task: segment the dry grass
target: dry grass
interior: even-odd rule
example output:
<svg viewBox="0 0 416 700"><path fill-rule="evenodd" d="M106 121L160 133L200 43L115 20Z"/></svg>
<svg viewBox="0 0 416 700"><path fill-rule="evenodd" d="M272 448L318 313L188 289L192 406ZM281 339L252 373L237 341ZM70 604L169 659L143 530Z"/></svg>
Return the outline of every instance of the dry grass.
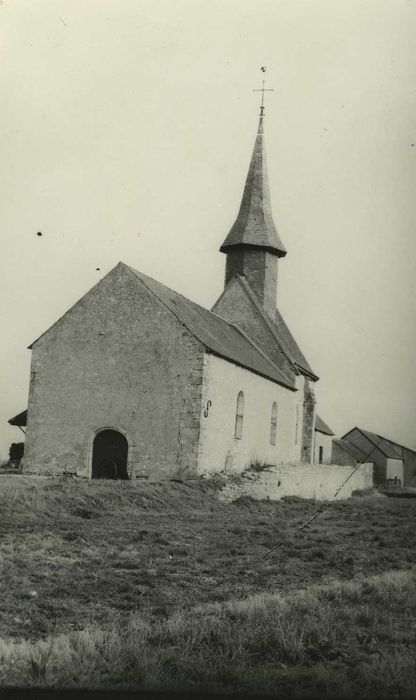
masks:
<svg viewBox="0 0 416 700"><path fill-rule="evenodd" d="M165 620L149 620L133 612L123 624L112 624L104 629L90 626L83 630L37 642L12 642L0 644L0 660L3 684L65 687L166 689L188 691L262 692L296 698L318 697L357 698L409 698L414 697L416 657L410 629L415 628L416 610L416 576L413 571L388 573L359 582L332 584L284 595L264 594L239 601L203 606L193 610L178 611Z"/></svg>
<svg viewBox="0 0 416 700"><path fill-rule="evenodd" d="M243 498L230 505L218 501L215 483L205 481L157 484L60 481L21 476L0 477L0 577L2 581L2 604L0 610L3 664L2 683L62 684L157 687L266 690L278 682L282 687L326 689L334 687L338 666L346 687L358 688L351 679L355 674L363 688L390 673L407 693L404 675L411 673L409 625L414 624L414 602L408 590L415 553L416 501L369 496L336 502L297 539L290 534L315 511L315 502L293 499L272 503ZM264 561L261 555L281 537L284 545ZM391 570L378 587L365 579ZM318 592L314 585L332 584ZM338 619L337 639L331 631ZM293 593L303 587L307 593Z"/></svg>

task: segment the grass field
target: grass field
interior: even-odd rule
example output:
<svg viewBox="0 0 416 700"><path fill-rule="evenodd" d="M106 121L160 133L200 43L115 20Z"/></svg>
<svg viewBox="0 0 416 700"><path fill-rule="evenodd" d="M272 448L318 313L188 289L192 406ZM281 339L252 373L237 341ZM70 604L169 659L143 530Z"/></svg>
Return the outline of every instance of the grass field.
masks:
<svg viewBox="0 0 416 700"><path fill-rule="evenodd" d="M293 530L317 509L313 501L260 502L245 498L229 505L218 501L215 483L204 481L158 485L123 482L78 482L3 475L0 480L0 503L2 604L0 614L0 683L93 687L132 687L267 692L284 691L285 696L304 697L310 694L367 697L376 687L381 697L414 697L416 590L414 578L416 501L372 496L334 503L303 533L294 539ZM261 557L280 538L283 545L268 559Z"/></svg>

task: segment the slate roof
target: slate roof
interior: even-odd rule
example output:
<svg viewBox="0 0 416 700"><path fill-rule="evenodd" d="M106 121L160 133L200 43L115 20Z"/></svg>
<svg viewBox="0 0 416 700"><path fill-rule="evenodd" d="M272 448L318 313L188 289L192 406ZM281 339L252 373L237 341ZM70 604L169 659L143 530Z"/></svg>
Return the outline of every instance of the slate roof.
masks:
<svg viewBox="0 0 416 700"><path fill-rule="evenodd" d="M415 450L401 445L379 435L361 428L356 427L349 431L342 437L348 440L348 436L356 429L358 430L384 454L387 458L396 459L403 459L402 449L405 449L415 453Z"/></svg>
<svg viewBox="0 0 416 700"><path fill-rule="evenodd" d="M252 371L290 389L295 390L294 381L286 376L241 330L214 313L202 307L157 281L126 265L124 266L167 307L190 332L204 345L207 350L236 364Z"/></svg>
<svg viewBox="0 0 416 700"><path fill-rule="evenodd" d="M229 282L227 286L215 303L212 309L214 313L222 300L227 297L227 292L232 284L238 283L245 292L251 301L255 309L257 316L260 317L270 333L270 340L272 344L269 349L264 345L262 349L272 362L274 346L276 344L295 368L315 381L320 378L313 371L303 354L279 311L276 309L275 319L273 320L267 313L262 306L257 296L243 275L235 275Z"/></svg>
<svg viewBox="0 0 416 700"><path fill-rule="evenodd" d="M243 275L236 275L237 279L251 298L265 323L270 329L287 356L299 368L305 371L317 380L318 378L311 368L299 347L278 309L276 307L274 323L260 303L257 296Z"/></svg>
<svg viewBox="0 0 416 700"><path fill-rule="evenodd" d="M286 250L279 236L272 217L270 193L263 134L263 119L261 115L257 134L240 207L238 215L230 231L220 249L224 253L235 247L252 247L265 249L281 258L286 255Z"/></svg>
<svg viewBox="0 0 416 700"><path fill-rule="evenodd" d="M301 351L297 343L282 316L278 309L276 307L275 318L275 323L279 337L281 338L283 344L286 348L288 353L291 358L301 370L305 370L309 374L317 381L318 376L314 373L305 357Z"/></svg>
<svg viewBox="0 0 416 700"><path fill-rule="evenodd" d="M327 435L333 436L335 434L334 433L325 422L321 419L319 415L316 415L315 426L315 430Z"/></svg>

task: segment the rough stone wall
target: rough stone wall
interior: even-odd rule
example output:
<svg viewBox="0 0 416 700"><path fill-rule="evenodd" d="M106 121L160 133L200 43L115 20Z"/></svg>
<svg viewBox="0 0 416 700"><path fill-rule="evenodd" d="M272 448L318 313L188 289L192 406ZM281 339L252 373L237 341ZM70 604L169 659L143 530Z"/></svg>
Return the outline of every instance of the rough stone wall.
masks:
<svg viewBox="0 0 416 700"><path fill-rule="evenodd" d="M266 312L274 319L277 296L277 272L278 258L271 253L263 250L245 248L243 249L237 249L227 253L225 280L225 287L235 275L244 275L253 290L257 295Z"/></svg>
<svg viewBox="0 0 416 700"><path fill-rule="evenodd" d="M352 471L353 467L334 465L314 465L296 464L298 465L278 466L268 471L257 473L248 473L238 483L230 481L220 493L220 498L226 501L231 501L243 496L248 496L261 500L265 499L278 500L284 496L294 496L319 500L333 500L336 490ZM335 500L349 498L354 490L370 488L373 486L373 464L362 464L342 488Z"/></svg>
<svg viewBox="0 0 416 700"><path fill-rule="evenodd" d="M322 448L323 454L322 464L331 464L332 460L332 436L324 434L318 431L315 431L314 452L314 463L319 464L319 460L320 448Z"/></svg>
<svg viewBox="0 0 416 700"><path fill-rule="evenodd" d="M269 329L251 300L249 298L239 282L234 278L231 283L213 307L213 311L224 319L237 325L288 377L293 377L294 374L292 366L280 349L278 344L273 334Z"/></svg>
<svg viewBox="0 0 416 700"><path fill-rule="evenodd" d="M204 349L177 320L121 263L113 270L34 344L33 351L24 471L47 474L73 472L90 478L91 468L92 442L96 431L105 428L114 428L124 433L129 443L128 470L132 477L162 478L196 476L197 466Z"/></svg>
<svg viewBox="0 0 416 700"><path fill-rule="evenodd" d="M304 389L303 415L302 432L302 452L301 461L307 463L312 463L313 459L314 436L315 432L315 404L316 402L312 382L305 378Z"/></svg>
<svg viewBox="0 0 416 700"><path fill-rule="evenodd" d="M295 382L297 390L296 399L295 422L295 436L294 457L294 461L300 462L302 458L302 446L303 424L303 409L304 397L305 377L302 375L297 375Z"/></svg>
<svg viewBox="0 0 416 700"><path fill-rule="evenodd" d="M256 461L273 464L295 460L295 444L296 406L298 394L240 367L234 365L221 358L207 353L204 362L203 389L201 412L201 425L198 470L199 474L220 472L239 473ZM240 391L244 392L244 410L242 440L234 437L235 429L237 398ZM276 402L278 407L276 441L275 445L270 444L272 402Z"/></svg>

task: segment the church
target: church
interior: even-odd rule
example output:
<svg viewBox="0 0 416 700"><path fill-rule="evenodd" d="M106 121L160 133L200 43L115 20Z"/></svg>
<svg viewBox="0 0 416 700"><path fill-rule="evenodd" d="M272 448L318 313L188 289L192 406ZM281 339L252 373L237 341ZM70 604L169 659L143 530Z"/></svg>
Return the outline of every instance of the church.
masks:
<svg viewBox="0 0 416 700"><path fill-rule="evenodd" d="M47 475L71 474L87 478L150 479L187 479L217 472L240 473L255 463L277 464L313 463L315 450L315 409L314 384L318 379L295 340L276 305L279 267L287 253L273 220L264 141L264 109L263 105L238 216L219 250L225 255L225 290L209 311L121 261L30 346L32 355L28 410L8 421L15 425L27 425L23 472Z"/></svg>

